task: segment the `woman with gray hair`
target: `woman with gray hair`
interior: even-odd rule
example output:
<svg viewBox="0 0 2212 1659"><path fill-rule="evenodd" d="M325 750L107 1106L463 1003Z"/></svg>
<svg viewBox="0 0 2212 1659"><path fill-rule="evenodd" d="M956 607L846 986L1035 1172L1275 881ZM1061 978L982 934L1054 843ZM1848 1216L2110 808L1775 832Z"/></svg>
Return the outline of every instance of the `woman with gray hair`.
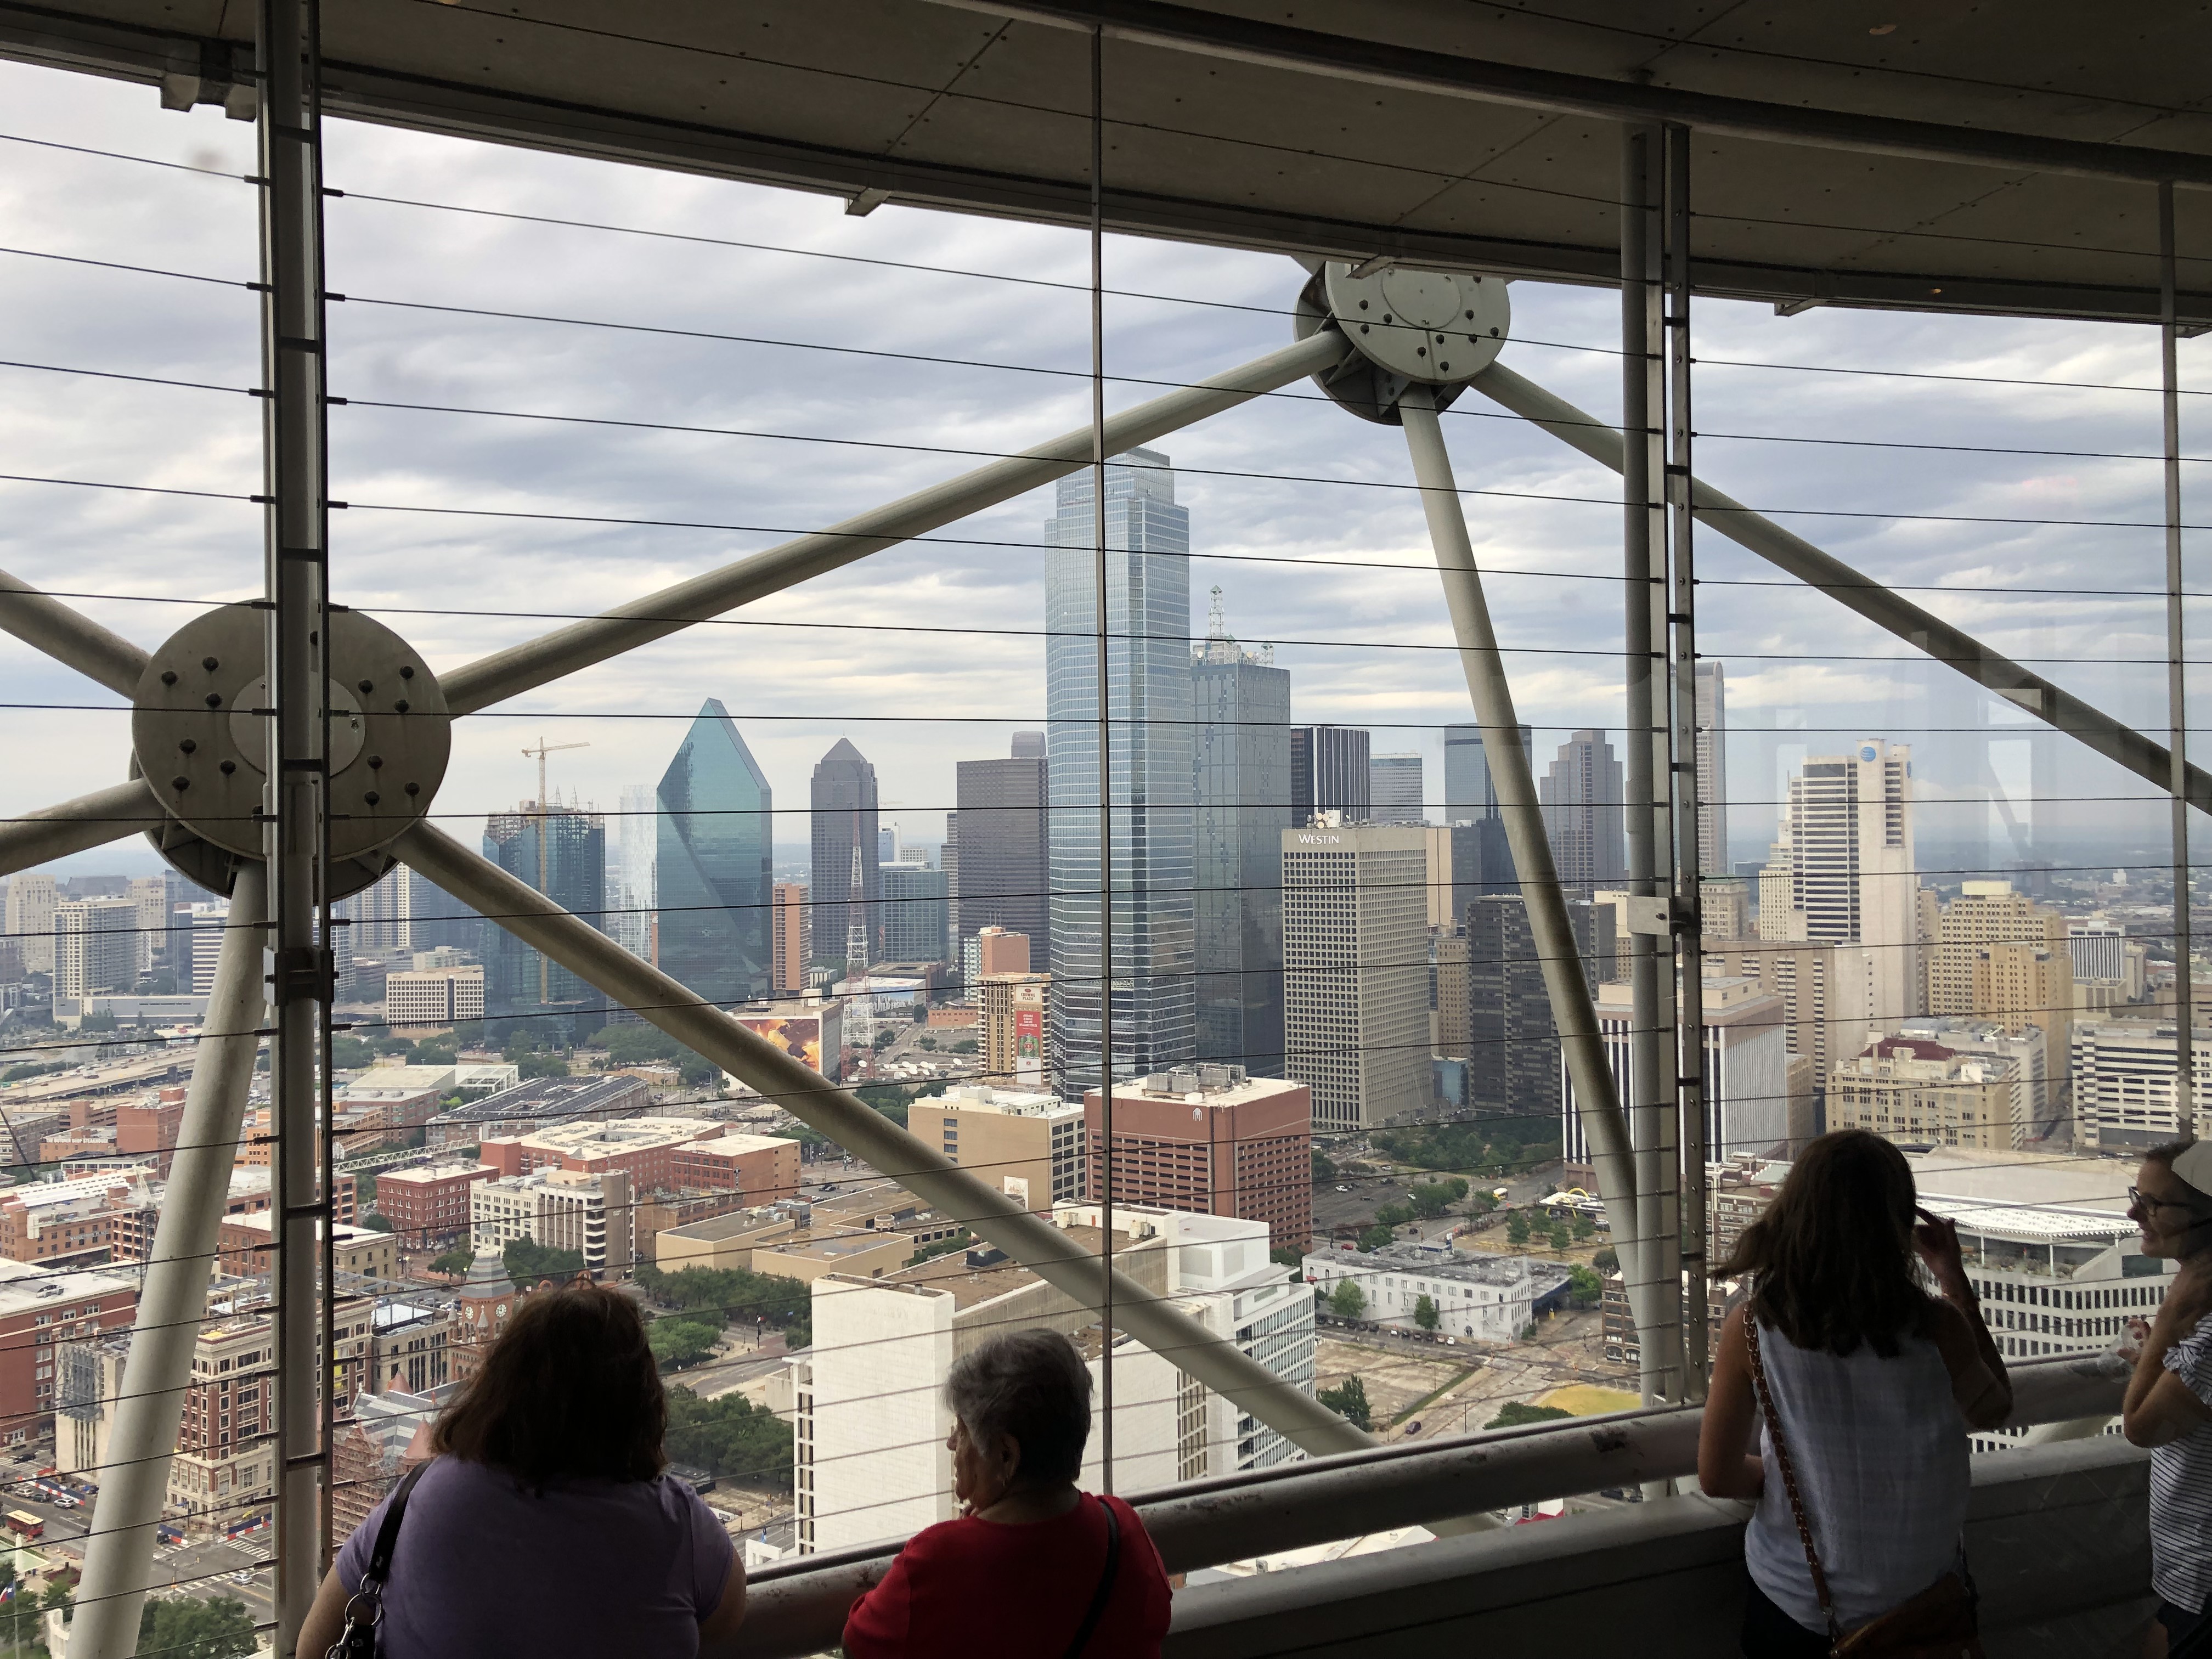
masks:
<svg viewBox="0 0 2212 1659"><path fill-rule="evenodd" d="M947 1443L960 1518L931 1527L908 1541L884 1578L854 1603L842 1637L846 1659L1157 1659L1169 1621L1170 1586L1163 1564L1134 1510L1120 1498L1087 1497L1075 1486L1091 1428L1091 1375L1067 1337L1031 1328L998 1335L953 1363L944 1395L953 1421Z"/></svg>

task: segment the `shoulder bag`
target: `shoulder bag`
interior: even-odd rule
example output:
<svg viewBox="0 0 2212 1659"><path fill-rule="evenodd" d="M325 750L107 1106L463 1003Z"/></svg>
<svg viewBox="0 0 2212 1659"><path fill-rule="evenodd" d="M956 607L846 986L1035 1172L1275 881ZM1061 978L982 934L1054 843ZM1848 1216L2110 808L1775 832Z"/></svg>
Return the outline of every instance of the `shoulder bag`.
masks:
<svg viewBox="0 0 2212 1659"><path fill-rule="evenodd" d="M1097 1500L1105 1519L1107 1532L1107 1550L1100 1579L1082 1621L1065 1656L1065 1659L1079 1659L1096 1632L1109 1603L1116 1577L1121 1541L1117 1516L1111 1503L1102 1498Z"/></svg>
<svg viewBox="0 0 2212 1659"><path fill-rule="evenodd" d="M1744 1325L1751 1370L1763 1416L1828 1634L1832 1659L1985 1659L1978 1635L1978 1598L1970 1577L1960 1571L1948 1572L1914 1597L1846 1632L1840 1628L1789 1455L1780 1419L1774 1407L1762 1364L1755 1310L1747 1307Z"/></svg>
<svg viewBox="0 0 2212 1659"><path fill-rule="evenodd" d="M370 1557L357 1589L345 1605L343 1628L324 1659L375 1659L383 1590L388 1580L399 1530L410 1495L430 1464L425 1462L409 1472L398 1485L380 1526Z"/></svg>

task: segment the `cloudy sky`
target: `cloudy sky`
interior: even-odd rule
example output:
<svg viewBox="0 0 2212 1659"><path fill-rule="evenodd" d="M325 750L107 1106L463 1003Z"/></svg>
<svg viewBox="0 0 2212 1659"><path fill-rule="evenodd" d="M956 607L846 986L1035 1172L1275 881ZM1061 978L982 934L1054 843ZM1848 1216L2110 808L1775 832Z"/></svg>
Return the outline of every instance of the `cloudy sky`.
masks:
<svg viewBox="0 0 2212 1659"><path fill-rule="evenodd" d="M383 616L441 669L1080 424L1087 418L1086 245L1080 234L890 207L854 219L836 201L335 123L329 148L332 354L334 493L334 597ZM2159 530L1954 521L1958 517L2157 521L2156 461L1886 447L1919 444L2156 454L2156 336L2142 328L1771 310L1715 301L1696 312L1700 475L1944 614L2128 720L2165 726ZM202 382L212 391L0 367L0 429L10 474L243 496L260 489L256 301L252 129L209 110L162 112L149 89L0 65L0 307L14 363ZM781 843L802 842L808 771L840 734L877 763L888 812L916 840L939 836L957 759L1004 753L1007 732L1042 720L1041 533L1050 492L1041 492L463 723L439 811L459 823L535 792L525 743L589 743L553 761L557 787L610 807L624 785L654 781L704 696L726 702L775 786ZM1218 583L1231 629L1292 671L1295 718L1370 726L1377 751L1420 750L1440 793L1440 728L1468 708L1399 434L1349 418L1303 386L1164 441L1193 516L1194 623ZM2014 715L1712 535L1699 538L1701 648L1728 665L1736 856L1753 856L1770 834L1778 775L1865 733L1916 743L1925 843L2005 836L1988 798L2004 793L2025 853L2159 857L2163 812L2111 768L2046 742L2039 770ZM1572 727L1620 725L1619 488L1610 475L1469 397L1445 422L1524 719L1539 725L1539 761ZM0 564L150 646L207 603L259 589L260 510L242 500L0 482ZM1118 239L1108 246L1109 398L1121 406L1282 343L1300 273L1284 258ZM0 700L11 704L0 813L37 806L121 778L128 728L112 696L0 637ZM1507 362L1599 414L1619 409L1612 293L1517 283ZM2101 383L2135 390L2080 390L1813 372L1819 367ZM137 844L73 860L76 870L152 867ZM155 266L198 282L32 256ZM2184 343L2184 385L2199 378L2208 347ZM175 165L76 154L74 144Z"/></svg>

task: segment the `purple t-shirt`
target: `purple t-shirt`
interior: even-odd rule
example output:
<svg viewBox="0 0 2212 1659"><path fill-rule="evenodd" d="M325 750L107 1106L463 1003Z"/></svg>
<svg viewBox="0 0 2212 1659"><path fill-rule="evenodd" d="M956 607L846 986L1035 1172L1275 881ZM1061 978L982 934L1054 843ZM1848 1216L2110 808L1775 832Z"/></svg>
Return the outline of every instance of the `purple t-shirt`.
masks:
<svg viewBox="0 0 2212 1659"><path fill-rule="evenodd" d="M564 1480L538 1491L494 1467L441 1456L414 1486L403 1519L385 1595L379 1652L391 1659L483 1659L504 1654L541 1659L621 1654L627 1659L693 1659L698 1649L698 1622L719 1605L735 1550L720 1522L687 1485L665 1474L652 1481ZM358 1587L390 1500L378 1505L340 1549L336 1571L349 1593Z"/></svg>

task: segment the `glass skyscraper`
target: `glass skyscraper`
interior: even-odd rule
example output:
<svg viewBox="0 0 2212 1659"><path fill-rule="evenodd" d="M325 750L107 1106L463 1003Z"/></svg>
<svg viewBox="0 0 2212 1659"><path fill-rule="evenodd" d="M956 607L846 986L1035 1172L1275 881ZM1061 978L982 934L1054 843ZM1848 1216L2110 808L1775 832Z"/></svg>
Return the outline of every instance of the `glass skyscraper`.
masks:
<svg viewBox="0 0 2212 1659"><path fill-rule="evenodd" d="M722 1006L765 997L772 991L772 790L721 702L708 698L659 782L653 865L659 922L659 965L701 996Z"/></svg>
<svg viewBox="0 0 2212 1659"><path fill-rule="evenodd" d="M1193 660L1198 1059L1242 1064L1255 1075L1283 1075L1283 930L1281 883L1282 832L1292 827L1291 805L1290 676L1224 635L1202 642Z"/></svg>
<svg viewBox="0 0 2212 1659"><path fill-rule="evenodd" d="M483 852L489 860L603 932L606 857L605 823L600 816L569 806L525 802L517 811L489 815L487 818ZM507 1011L604 1003L603 996L566 969L545 958L507 930L495 926L484 928L487 1007Z"/></svg>
<svg viewBox="0 0 2212 1659"><path fill-rule="evenodd" d="M1105 617L1111 822L1113 1075L1140 1075L1191 1060L1195 1051L1194 771L1188 509L1176 506L1167 455L1139 447L1114 459L1107 469ZM1046 596L1053 1066L1055 1087L1072 1098L1102 1079L1100 797L1093 474L1085 468L1058 483L1055 515L1047 522Z"/></svg>

